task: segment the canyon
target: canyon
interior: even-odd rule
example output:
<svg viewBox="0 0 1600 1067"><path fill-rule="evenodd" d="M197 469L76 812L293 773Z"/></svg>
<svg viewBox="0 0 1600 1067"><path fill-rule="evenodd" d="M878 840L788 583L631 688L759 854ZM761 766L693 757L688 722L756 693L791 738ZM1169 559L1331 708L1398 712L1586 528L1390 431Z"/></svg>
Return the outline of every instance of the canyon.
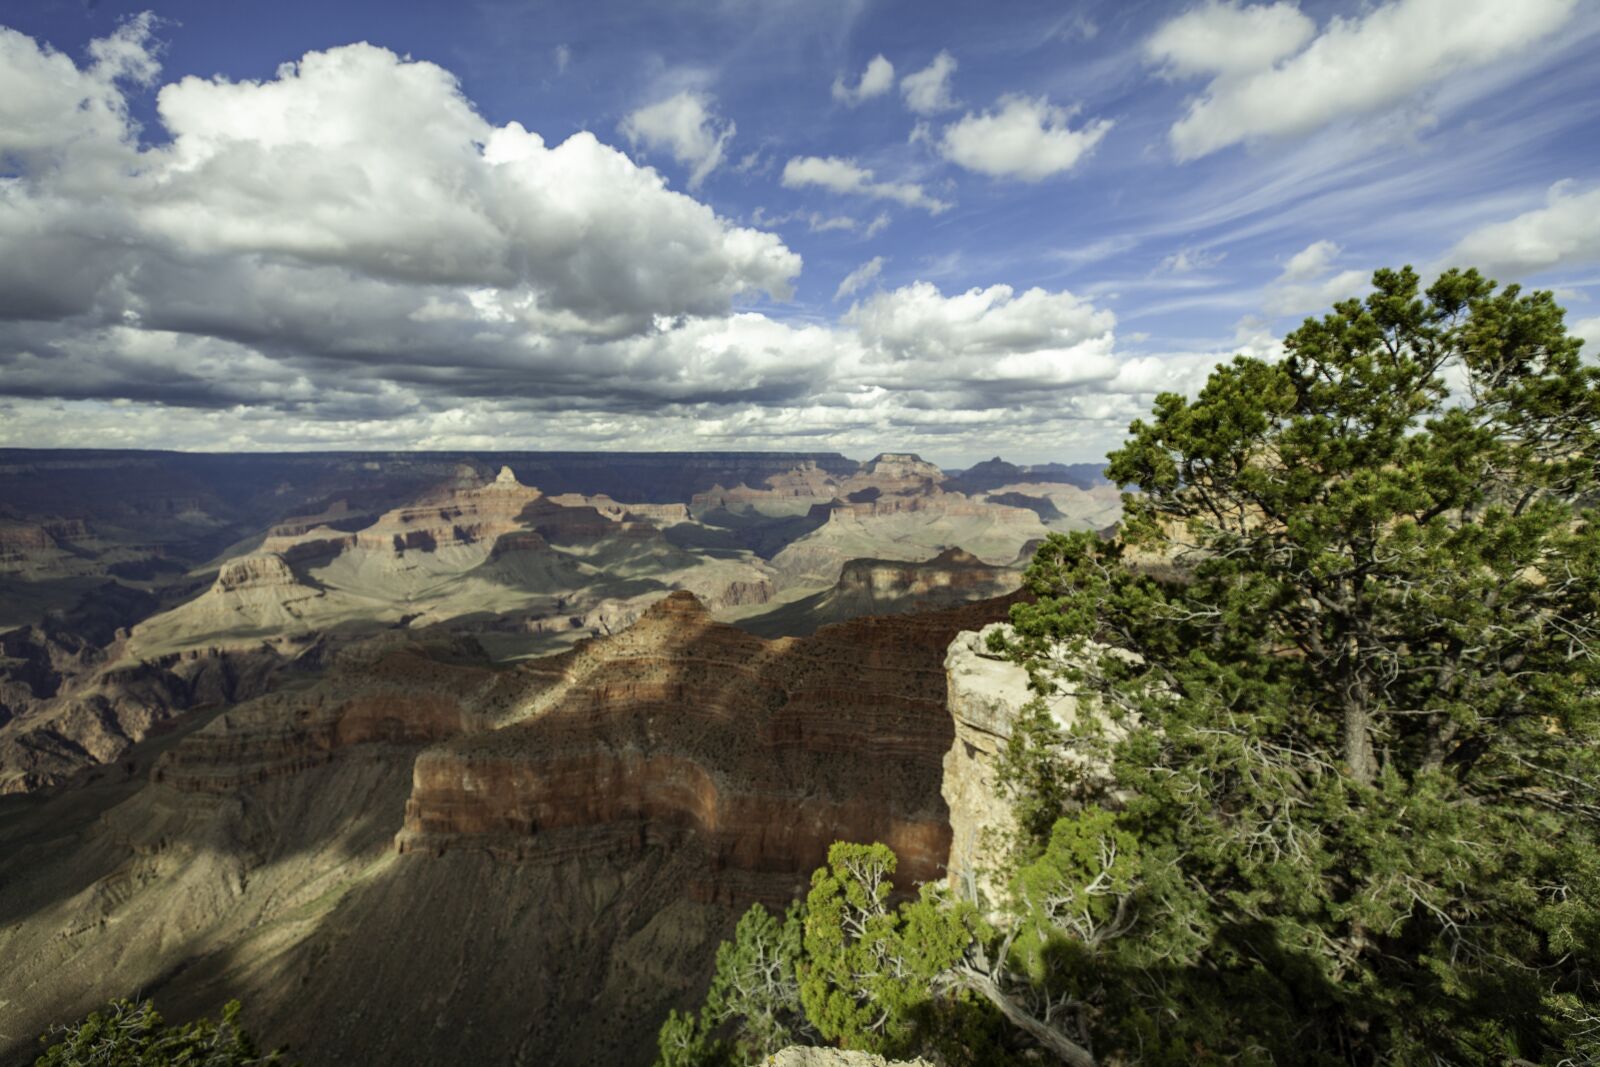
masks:
<svg viewBox="0 0 1600 1067"><path fill-rule="evenodd" d="M827 455L568 458L466 455L224 457L13 452L0 455L0 590L6 593L0 667L0 1063L26 1062L32 1036L115 995L152 994L174 1019L211 1011L240 996L264 1041L290 1043L307 1062L646 1063L660 1018L701 995L719 942L752 901L779 907L802 892L833 840L884 841L900 853L900 889L957 876L975 862L969 842L994 815L971 788L987 773L947 657L968 636L1005 619L1035 543L1055 529L1098 529L1114 489L1089 477L992 463L965 481L905 453L859 463ZM1083 506L1072 514L1034 505L1057 497Z"/></svg>
<svg viewBox="0 0 1600 1067"><path fill-rule="evenodd" d="M647 1062L658 1019L700 994L717 944L752 900L779 906L800 893L833 839L884 840L900 853L902 885L945 878L952 844L945 767L957 735L947 698L946 649L963 634L1004 617L1011 597L833 624L808 637L761 638L716 620L694 595L679 590L655 603L629 628L548 657L496 664L471 637L390 631L340 649L317 676L153 736L67 790L0 799L0 954L9 962L0 1034L30 1034L132 988L144 991L180 1017L241 995L265 1039L288 1042L318 1062L443 1062L457 1056L513 1063Z"/></svg>
<svg viewBox="0 0 1600 1067"><path fill-rule="evenodd" d="M585 637L618 632L672 590L690 590L720 618L766 636L798 635L849 617L997 595L1014 587L1032 545L1053 529L1099 528L1116 489L1073 468L1021 468L996 460L956 477L910 454L886 453L862 464L832 454L351 454L252 456L0 450L0 794L57 786L88 767L111 762L154 729L188 710L225 706L267 691L278 678L315 673L337 648L387 629L441 629L477 638L496 662L551 654ZM1051 494L1080 505L1073 513L1022 506Z"/></svg>

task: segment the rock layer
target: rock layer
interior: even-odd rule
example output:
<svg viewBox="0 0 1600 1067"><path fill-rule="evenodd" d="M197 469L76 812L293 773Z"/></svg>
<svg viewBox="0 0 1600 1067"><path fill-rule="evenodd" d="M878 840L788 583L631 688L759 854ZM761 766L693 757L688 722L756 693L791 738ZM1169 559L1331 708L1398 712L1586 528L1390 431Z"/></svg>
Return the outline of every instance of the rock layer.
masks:
<svg viewBox="0 0 1600 1067"><path fill-rule="evenodd" d="M823 629L811 638L766 641L713 621L694 597L677 592L659 603L623 634L589 644L528 671L522 719L501 729L466 735L425 750L415 763L413 790L398 843L401 851L480 848L511 855L538 849L542 833L576 827L667 827L696 834L708 855L707 871L692 889L699 898L728 899L750 894L779 902L795 894L834 840L882 840L898 850L905 882L940 879L949 847L946 811L938 794L939 762L951 739L941 664L944 648L963 625L1003 611L998 602L918 615L863 619Z"/></svg>

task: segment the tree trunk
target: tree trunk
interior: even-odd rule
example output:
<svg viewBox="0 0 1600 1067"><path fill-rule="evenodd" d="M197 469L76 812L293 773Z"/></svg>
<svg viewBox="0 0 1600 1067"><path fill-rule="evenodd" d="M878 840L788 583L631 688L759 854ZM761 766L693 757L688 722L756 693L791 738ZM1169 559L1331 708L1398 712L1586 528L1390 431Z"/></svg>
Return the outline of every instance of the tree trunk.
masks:
<svg viewBox="0 0 1600 1067"><path fill-rule="evenodd" d="M1012 1023L1029 1034L1062 1061L1075 1067L1096 1067L1096 1061L1090 1052L1049 1026L1025 1012L1003 993L990 976L969 968L963 968L958 972L960 982L989 1000Z"/></svg>
<svg viewBox="0 0 1600 1067"><path fill-rule="evenodd" d="M1366 707L1356 701L1347 699L1343 711L1343 727L1342 738L1345 760L1354 779L1365 786L1373 783L1376 772L1376 762L1370 733L1371 717Z"/></svg>
<svg viewBox="0 0 1600 1067"><path fill-rule="evenodd" d="M1445 718L1444 713L1437 713L1430 717L1422 765L1422 770L1426 772L1438 771L1443 767L1449 746L1459 729L1459 722Z"/></svg>

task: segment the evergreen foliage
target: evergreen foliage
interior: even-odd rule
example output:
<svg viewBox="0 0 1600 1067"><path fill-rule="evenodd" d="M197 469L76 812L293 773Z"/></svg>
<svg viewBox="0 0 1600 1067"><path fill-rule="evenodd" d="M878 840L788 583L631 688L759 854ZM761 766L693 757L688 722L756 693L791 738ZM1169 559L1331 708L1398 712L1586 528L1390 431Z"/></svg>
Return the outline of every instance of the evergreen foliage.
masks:
<svg viewBox="0 0 1600 1067"><path fill-rule="evenodd" d="M1093 710L1065 731L1036 703L1021 720L999 771L1019 824L1008 892L993 926L935 891L892 910L886 885L893 858L880 846L838 846L813 882L796 969L805 1014L828 1041L897 1053L933 1049L947 1064L1022 1062L1033 1045L1068 1063L1600 1064L1600 447L1600 370L1584 364L1550 294L1499 288L1472 272L1448 271L1426 290L1411 269L1376 272L1373 293L1291 333L1281 363L1241 357L1217 369L1195 400L1164 394L1110 459L1109 476L1131 488L1118 538L1052 534L1025 576L1035 601L1013 608L1013 637L996 642L1026 665L1041 694L1067 692Z"/></svg>
<svg viewBox="0 0 1600 1067"><path fill-rule="evenodd" d="M738 922L733 940L719 946L714 977L699 1013L671 1012L658 1037L660 1067L706 1067L753 1062L791 1044L812 1044L817 1034L802 1010L796 966L801 956L801 911L797 902L780 921L759 904L754 904Z"/></svg>
<svg viewBox="0 0 1600 1067"><path fill-rule="evenodd" d="M894 1055L914 1050L912 1037L927 1014L938 978L960 960L974 936L975 916L970 906L948 905L933 886L925 886L919 897L895 907L890 901L897 858L887 846L839 842L830 847L828 865L815 872L805 911L801 996L807 1014L823 1037L848 1048Z"/></svg>
<svg viewBox="0 0 1600 1067"><path fill-rule="evenodd" d="M1140 491L1128 497L1121 541L1055 536L1041 549L1026 579L1038 602L1015 609L1016 650L1050 684L1092 695L1130 728L1120 739L1073 738L1079 751L1113 767L1109 784L1080 782L1081 799L1106 805L1069 814L1054 833L1138 841L1131 924L1101 944L1068 930L1105 980L1091 1000L1094 1044L1149 1063L1229 1058L1263 1062L1592 1062L1600 1053L1600 948L1595 880L1600 664L1600 528L1594 523L1600 434L1600 372L1582 364L1549 294L1496 289L1473 272L1447 272L1424 295L1408 270L1374 275L1375 292L1290 335L1281 364L1241 358L1215 372L1195 402L1166 394L1111 459L1110 476ZM1179 578L1129 564L1130 550L1177 564Z"/></svg>
<svg viewBox="0 0 1600 1067"><path fill-rule="evenodd" d="M288 1064L281 1051L261 1055L251 1037L237 1025L242 1005L235 999L224 1006L219 1024L203 1019L180 1026L168 1025L149 1000L137 1003L125 999L114 1001L73 1026L56 1026L39 1040L48 1048L35 1062L36 1067L253 1067Z"/></svg>

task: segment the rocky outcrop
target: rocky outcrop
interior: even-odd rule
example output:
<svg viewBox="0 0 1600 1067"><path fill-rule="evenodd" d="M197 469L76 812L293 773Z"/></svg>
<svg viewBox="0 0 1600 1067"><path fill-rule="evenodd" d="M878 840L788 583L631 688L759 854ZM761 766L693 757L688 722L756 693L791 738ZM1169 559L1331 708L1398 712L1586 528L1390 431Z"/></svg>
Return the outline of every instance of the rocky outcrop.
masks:
<svg viewBox="0 0 1600 1067"><path fill-rule="evenodd" d="M294 586L298 584L297 578L285 560L277 554L268 553L238 558L225 563L218 573L213 588L218 594L245 590Z"/></svg>
<svg viewBox="0 0 1600 1067"><path fill-rule="evenodd" d="M435 551L443 547L492 543L499 536L523 528L520 517L526 508L544 497L540 490L520 484L509 466L502 466L495 479L483 485L446 485L415 503L392 509L355 534L355 545L359 548L403 554L409 550Z"/></svg>
<svg viewBox="0 0 1600 1067"><path fill-rule="evenodd" d="M731 489L718 485L691 498L690 508L696 512L718 508L739 508L772 502L799 501L806 503L831 500L845 492L840 479L813 461L805 461L786 471L772 475L756 488L741 484Z"/></svg>
<svg viewBox="0 0 1600 1067"><path fill-rule="evenodd" d="M941 790L950 814L952 842L947 867L951 887L970 896L978 892L993 893L987 872L993 868L1002 836L1010 832L1013 826L1008 806L997 794L995 764L1010 738L1013 725L1032 694L1025 669L987 650L987 636L997 625L979 631L960 633L949 646L945 660L949 711L954 726L954 742L944 758Z"/></svg>
<svg viewBox="0 0 1600 1067"><path fill-rule="evenodd" d="M866 463L858 480L865 484L851 488L872 487L886 493L901 493L922 491L936 486L946 479L940 468L911 453L891 453L885 452Z"/></svg>
<svg viewBox="0 0 1600 1067"><path fill-rule="evenodd" d="M791 1046L761 1061L759 1067L933 1067L928 1062L920 1058L910 1061L890 1061L881 1056L864 1052L812 1047Z"/></svg>
<svg viewBox="0 0 1600 1067"><path fill-rule="evenodd" d="M1096 715L1095 705L1063 689L1044 697L1030 689L1026 669L987 647L991 633L1009 633L1009 624L996 622L975 631L959 633L949 645L945 659L949 711L956 736L943 761L942 795L948 805L952 840L947 874L952 888L967 895L980 894L993 902L996 888L990 879L1013 824L1009 806L997 789L996 764L1028 704L1037 698L1063 731L1070 730L1080 715ZM1116 737L1119 727L1103 720L1102 725L1110 735Z"/></svg>
<svg viewBox="0 0 1600 1067"><path fill-rule="evenodd" d="M7 959L7 1001L0 1005L0 1057L18 1052L2 1035L30 1034L135 985L182 1018L212 1012L229 996L246 998L264 1043L288 1042L317 1062L643 1062L662 1016L703 994L718 944L750 901L787 902L836 839L885 840L899 850L906 880L943 878L951 846L943 764L957 737L942 659L956 636L1004 616L1006 600L828 626L806 639L763 640L715 622L694 599L679 593L656 603L633 628L542 659L494 665L474 640L398 629L324 655L321 675L216 713L191 733L153 737L84 789L12 808L24 821L0 821L0 958Z"/></svg>
<svg viewBox="0 0 1600 1067"><path fill-rule="evenodd" d="M227 560L219 569L216 579L205 593L169 611L139 623L132 629L122 658L129 663L159 660L176 652L211 648L243 651L265 647L289 648L301 645L317 630L318 602L327 595L325 590L304 581L281 554L262 552Z"/></svg>
<svg viewBox="0 0 1600 1067"><path fill-rule="evenodd" d="M847 561L832 589L781 605L768 612L743 618L736 623L743 629L767 637L808 635L824 625L868 615L884 615L937 609L1007 595L1020 587L1022 570L1016 564L992 565L959 548L950 548L925 561L858 559Z"/></svg>
<svg viewBox="0 0 1600 1067"><path fill-rule="evenodd" d="M695 512L717 508L793 512L797 503L802 507L819 504L868 504L882 497L917 497L937 490L945 476L938 467L908 453L883 453L844 477L823 469L813 462L802 463L787 471L768 477L759 488L742 485L729 489L718 486L693 498L690 506Z"/></svg>
<svg viewBox="0 0 1600 1067"><path fill-rule="evenodd" d="M667 527L691 521L688 505L680 503L621 503L604 494L590 496L576 493L568 493L551 497L551 502L567 508L591 508L613 522L647 522L658 527Z"/></svg>
<svg viewBox="0 0 1600 1067"><path fill-rule="evenodd" d="M1116 486L1106 482L1087 488L1067 484L1030 481L1006 484L983 495L982 499L992 503L1024 507L1034 511L1055 530L1102 530L1118 521L1122 513L1121 490Z"/></svg>
<svg viewBox="0 0 1600 1067"><path fill-rule="evenodd" d="M854 614L890 614L912 605L920 608L943 607L951 603L991 598L1011 592L1020 585L1020 575L1013 569L992 565L959 548L951 548L924 562L901 562L877 560L852 560L845 565L833 594L836 601L853 601L860 607Z"/></svg>
<svg viewBox="0 0 1600 1067"><path fill-rule="evenodd" d="M222 795L381 746L427 744L413 761L413 783L397 844L401 853L473 850L519 859L536 858L554 841L568 857L583 839L606 851L629 839L637 849L681 838L705 855L704 871L687 890L698 900L787 899L798 893L834 840L882 841L897 849L904 883L941 879L951 846L940 764L953 736L941 653L960 629L1003 615L1004 600L891 618L865 618L823 629L810 638L767 641L714 621L694 596L677 592L656 603L630 628L547 659L496 669L470 640L444 638L420 642L395 634L341 653L316 687L268 695L227 711L160 758L153 779L187 793Z"/></svg>
<svg viewBox="0 0 1600 1067"><path fill-rule="evenodd" d="M68 677L51 696L0 727L0 794L36 791L69 783L95 766L116 763L133 745L163 730L186 711L249 699L265 692L280 672L315 663L315 647L305 644L295 656L270 651L197 650L152 661L103 666L100 654L91 659L97 669Z"/></svg>
<svg viewBox="0 0 1600 1067"><path fill-rule="evenodd" d="M687 833L708 856L705 874L690 888L702 900L753 895L781 902L798 892L833 840L882 840L897 849L906 883L941 878L949 846L946 812L938 795L939 761L950 743L940 653L964 622L1003 611L997 602L898 618L863 619L824 629L809 639L766 641L713 621L693 596L677 592L654 606L629 630L524 670L521 719L503 728L461 736L420 754L398 846L403 852L484 849L507 855L537 854L545 834L585 827L610 846L614 829L634 827L641 847L653 836Z"/></svg>

